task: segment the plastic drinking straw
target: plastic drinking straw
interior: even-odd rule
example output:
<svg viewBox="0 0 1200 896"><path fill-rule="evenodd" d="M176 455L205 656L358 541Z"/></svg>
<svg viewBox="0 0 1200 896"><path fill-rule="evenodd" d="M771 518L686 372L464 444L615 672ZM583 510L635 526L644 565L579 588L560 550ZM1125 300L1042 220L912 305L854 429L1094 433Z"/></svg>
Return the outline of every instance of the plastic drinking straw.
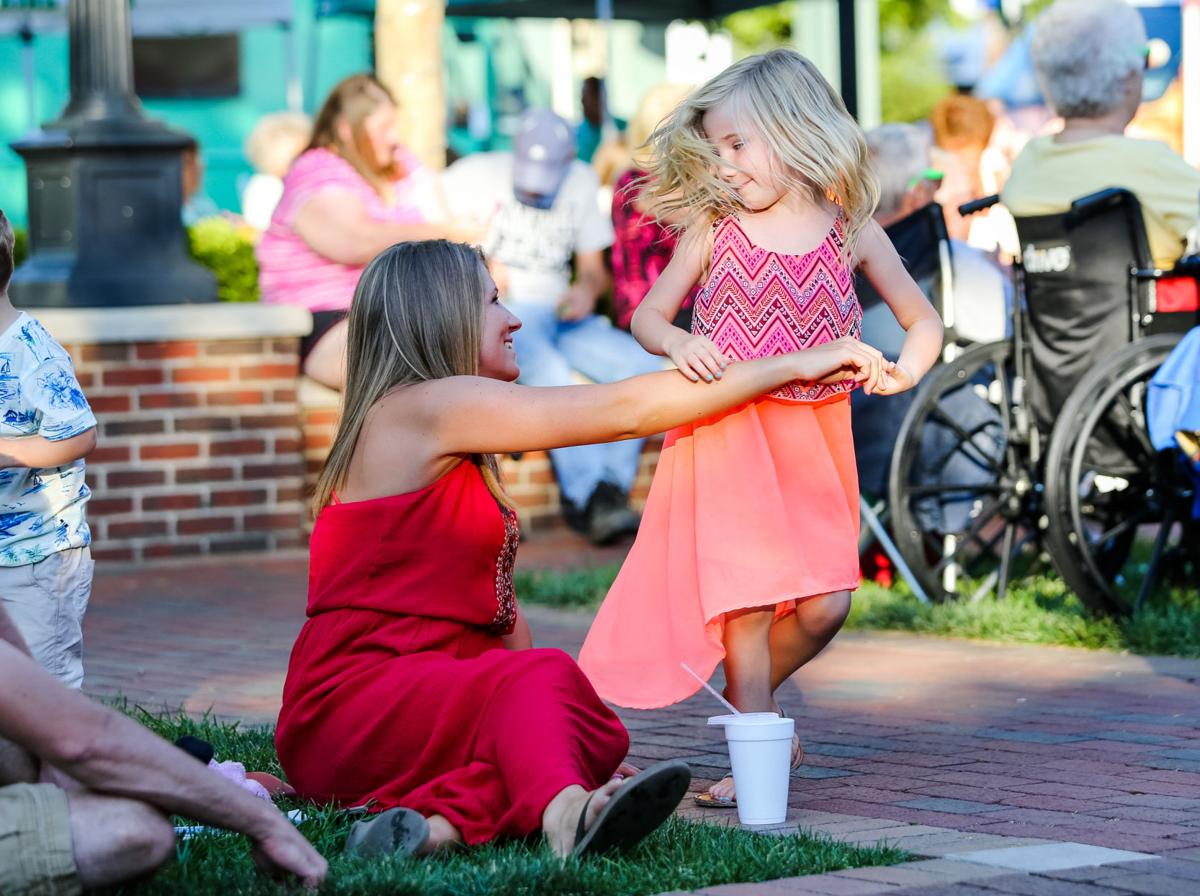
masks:
<svg viewBox="0 0 1200 896"><path fill-rule="evenodd" d="M680 662L681 667L693 677L711 694L733 714L743 714L728 701L702 678L685 662Z"/></svg>

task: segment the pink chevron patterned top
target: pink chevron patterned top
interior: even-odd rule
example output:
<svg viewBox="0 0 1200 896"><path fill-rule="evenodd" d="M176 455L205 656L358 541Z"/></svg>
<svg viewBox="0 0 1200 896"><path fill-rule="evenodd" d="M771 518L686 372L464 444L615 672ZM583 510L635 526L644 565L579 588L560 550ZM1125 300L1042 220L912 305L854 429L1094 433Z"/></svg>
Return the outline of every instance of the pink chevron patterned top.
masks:
<svg viewBox="0 0 1200 896"><path fill-rule="evenodd" d="M846 335L861 338L862 312L854 288L854 273L842 258L844 238L840 211L826 238L813 250L800 256L768 251L752 243L734 214L715 222L710 273L694 304L693 333L708 337L732 360L746 360L777 355L826 343ZM769 393L773 398L814 403L852 390L855 383L807 384L793 381Z"/></svg>

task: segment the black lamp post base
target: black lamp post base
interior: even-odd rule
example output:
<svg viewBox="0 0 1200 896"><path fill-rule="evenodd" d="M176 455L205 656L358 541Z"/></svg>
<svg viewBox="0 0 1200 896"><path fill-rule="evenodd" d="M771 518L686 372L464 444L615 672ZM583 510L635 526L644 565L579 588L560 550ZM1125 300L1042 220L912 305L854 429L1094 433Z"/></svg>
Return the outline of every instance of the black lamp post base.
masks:
<svg viewBox="0 0 1200 896"><path fill-rule="evenodd" d="M216 301L216 278L188 257L182 220L182 156L191 139L144 115L132 91L132 69L127 0L70 0L71 99L59 119L11 145L26 163L29 199L30 257L12 276L13 300L25 307L95 307Z"/></svg>
<svg viewBox="0 0 1200 896"><path fill-rule="evenodd" d="M18 308L113 307L176 304L213 301L216 289L214 277L208 270L185 258L164 266L137 265L132 267L118 260L103 267L82 268L71 254L44 252L27 260L13 275L9 290L13 302Z"/></svg>

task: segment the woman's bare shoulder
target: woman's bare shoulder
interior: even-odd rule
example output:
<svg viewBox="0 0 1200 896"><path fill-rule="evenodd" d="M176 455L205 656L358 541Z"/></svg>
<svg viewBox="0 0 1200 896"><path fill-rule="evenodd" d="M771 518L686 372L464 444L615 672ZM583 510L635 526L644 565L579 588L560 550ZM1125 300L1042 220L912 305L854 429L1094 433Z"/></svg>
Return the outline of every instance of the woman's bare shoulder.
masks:
<svg viewBox="0 0 1200 896"><path fill-rule="evenodd" d="M461 413L480 403L502 400L502 396L521 387L487 377L462 375L439 378L395 387L380 398L369 414L410 426L422 422L428 424L445 415Z"/></svg>

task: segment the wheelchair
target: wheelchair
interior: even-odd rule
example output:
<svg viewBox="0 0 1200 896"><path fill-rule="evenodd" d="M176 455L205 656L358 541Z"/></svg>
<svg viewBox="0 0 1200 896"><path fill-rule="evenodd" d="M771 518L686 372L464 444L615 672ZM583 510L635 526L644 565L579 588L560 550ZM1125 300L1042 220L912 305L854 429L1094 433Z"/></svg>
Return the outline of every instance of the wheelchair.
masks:
<svg viewBox="0 0 1200 896"><path fill-rule="evenodd" d="M1015 263L1011 338L948 351L916 391L900 427L888 474L888 504L897 549L927 593L936 600L1004 594L1014 581L1052 567L1087 606L1098 611L1126 614L1149 602L1165 602L1200 587L1200 523L1191 516L1196 491L1179 452L1154 450L1146 429L1147 382L1186 331L1200 323L1194 290L1185 301L1159 301L1164 277L1200 276L1200 260L1190 259L1169 273L1153 267L1138 199L1127 190L1109 189L1081 198L1065 213L1015 219L1022 253ZM963 215L979 211L999 201L995 195L961 206Z"/></svg>
<svg viewBox="0 0 1200 896"><path fill-rule="evenodd" d="M998 271L992 272L988 262L963 257L948 236L943 208L935 201L890 224L885 231L908 271L932 303L944 323L946 335L941 360L952 360L974 340L1004 336L1005 283ZM928 595L900 555L889 532L888 478L892 449L906 413L916 393L910 391L894 397L866 396L860 389L851 393L854 441L861 498L860 556L877 543L920 600L928 601ZM906 335L884 301L867 278L858 273L855 287L863 312L863 339L889 356L899 356ZM958 329L958 303L964 298L972 303L972 326ZM995 290L990 282L980 283L981 265L995 276ZM967 271L965 291L959 286L958 271Z"/></svg>

